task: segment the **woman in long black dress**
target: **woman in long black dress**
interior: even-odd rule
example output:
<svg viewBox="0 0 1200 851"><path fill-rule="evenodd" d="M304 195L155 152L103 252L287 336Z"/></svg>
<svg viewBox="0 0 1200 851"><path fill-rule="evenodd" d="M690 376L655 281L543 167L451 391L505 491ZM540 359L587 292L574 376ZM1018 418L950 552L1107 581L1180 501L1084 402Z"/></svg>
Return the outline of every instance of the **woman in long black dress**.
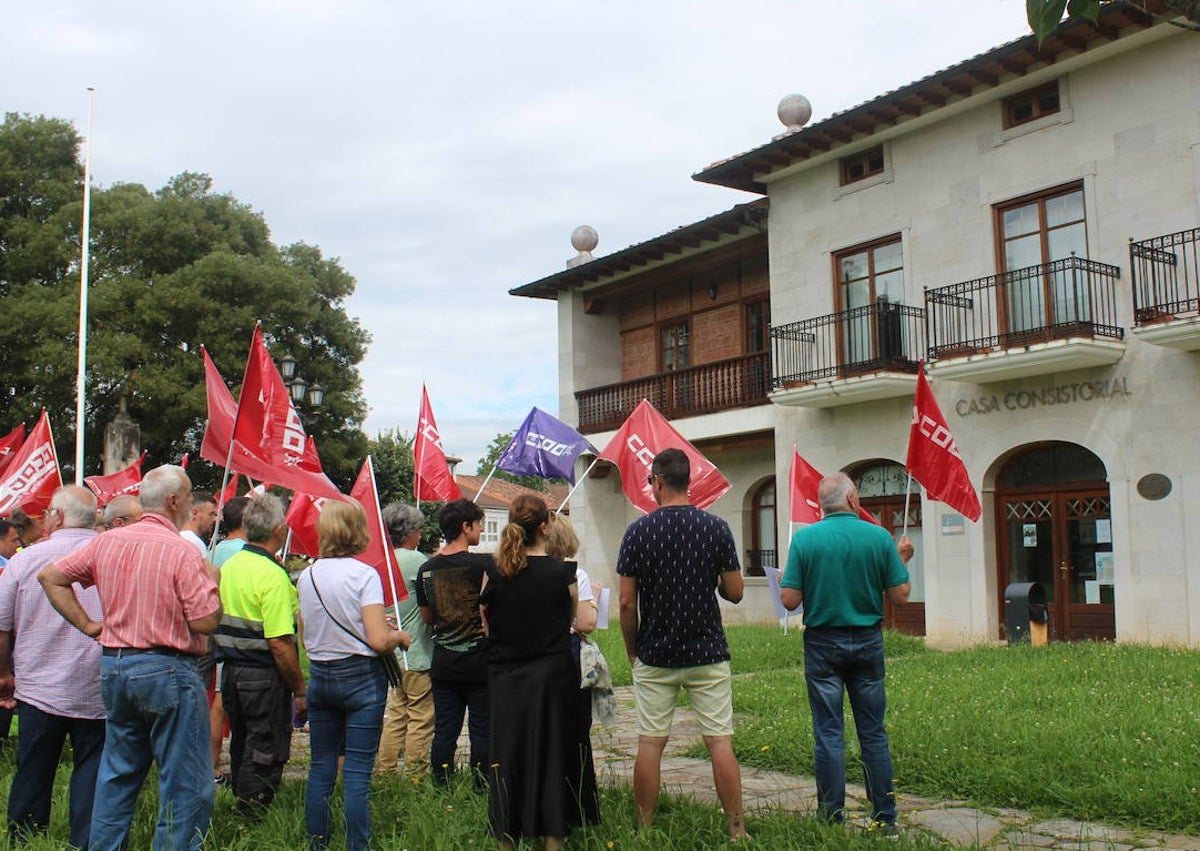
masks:
<svg viewBox="0 0 1200 851"><path fill-rule="evenodd" d="M544 836L546 849L560 849L578 810L568 791L566 778L578 763L570 707L578 688L579 673L570 648L570 625L575 612L577 590L574 570L544 552L549 513L543 499L525 494L513 501L493 568L487 575L480 598L491 640L489 675L492 750L489 791L489 827L504 849L514 848L521 837Z"/></svg>

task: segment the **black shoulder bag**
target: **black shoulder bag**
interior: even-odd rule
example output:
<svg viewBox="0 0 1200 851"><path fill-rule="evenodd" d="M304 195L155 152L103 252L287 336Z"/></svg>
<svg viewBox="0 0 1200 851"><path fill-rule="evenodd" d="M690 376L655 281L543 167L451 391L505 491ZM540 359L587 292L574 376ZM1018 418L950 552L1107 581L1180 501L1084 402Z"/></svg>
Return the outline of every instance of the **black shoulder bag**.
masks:
<svg viewBox="0 0 1200 851"><path fill-rule="evenodd" d="M402 682L402 670L393 653L389 651L375 656L382 666L391 687L395 688L400 686ZM310 583L328 617L337 626L344 632L366 647L371 652L376 653L366 641L341 623L329 610L315 582L314 573L310 566L309 573Z"/></svg>

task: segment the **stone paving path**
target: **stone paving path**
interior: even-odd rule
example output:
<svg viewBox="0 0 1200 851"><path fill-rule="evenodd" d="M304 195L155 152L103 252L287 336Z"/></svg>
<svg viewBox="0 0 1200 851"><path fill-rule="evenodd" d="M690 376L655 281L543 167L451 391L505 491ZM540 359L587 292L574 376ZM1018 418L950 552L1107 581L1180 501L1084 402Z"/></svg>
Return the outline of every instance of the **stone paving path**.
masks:
<svg viewBox="0 0 1200 851"><path fill-rule="evenodd" d="M928 833L955 847L1002 849L1044 848L1077 851L1123 851L1146 848L1200 851L1200 837L1141 831L1067 819L1039 820L1027 812L1007 809L978 809L957 801L934 801L901 794L899 805L901 829ZM681 754L700 739L698 724L689 709L677 708L672 734L662 766L663 791L718 805L712 782L711 765L707 760L688 758ZM596 769L600 782L612 785L632 784L632 771L637 739L632 687L616 688L620 712L619 723L611 728L594 727L593 735ZM748 814L766 809L811 814L817 809L814 779L755 768L742 767L744 805ZM848 784L848 821L865 826L868 807L864 788Z"/></svg>
<svg viewBox="0 0 1200 851"><path fill-rule="evenodd" d="M979 809L960 801L938 801L903 795L899 799L900 824L903 831L922 831L953 847L992 849L1062 849L1066 851L1131 851L1135 849L1170 849L1174 851L1200 851L1200 836L1177 835L1151 831L1136 831L1097 823L1063 819L1039 820L1030 813L1009 809ZM702 737L691 709L677 708L673 729L662 766L663 791L718 806L708 760L684 757L683 753ZM598 780L606 785L631 786L637 736L632 687L620 687L615 690L620 710L618 723L611 728L593 727L593 746ZM767 810L812 814L816 808L815 782L812 778L744 766L742 770L744 805L748 813ZM308 735L298 733L293 739L293 756L286 770L287 776L302 778L308 773ZM867 802L863 787L848 784L848 823L866 828ZM459 754L469 751L465 733L459 743Z"/></svg>

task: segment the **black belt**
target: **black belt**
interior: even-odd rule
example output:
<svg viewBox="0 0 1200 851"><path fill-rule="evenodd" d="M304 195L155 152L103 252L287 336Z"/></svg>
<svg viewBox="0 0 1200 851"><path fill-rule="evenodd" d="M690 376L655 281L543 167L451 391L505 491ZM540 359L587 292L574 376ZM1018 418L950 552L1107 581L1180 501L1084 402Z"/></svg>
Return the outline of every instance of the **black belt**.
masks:
<svg viewBox="0 0 1200 851"><path fill-rule="evenodd" d="M102 656L119 657L147 654L152 654L176 657L196 658L189 654L173 648L156 646L148 648L108 647L102 647Z"/></svg>

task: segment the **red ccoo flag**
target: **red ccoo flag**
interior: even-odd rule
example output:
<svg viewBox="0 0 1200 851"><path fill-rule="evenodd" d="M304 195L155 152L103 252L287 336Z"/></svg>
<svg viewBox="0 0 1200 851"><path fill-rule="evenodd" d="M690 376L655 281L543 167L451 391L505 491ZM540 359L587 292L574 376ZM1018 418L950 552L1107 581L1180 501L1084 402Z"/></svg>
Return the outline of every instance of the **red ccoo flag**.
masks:
<svg viewBox="0 0 1200 851"><path fill-rule="evenodd" d="M441 439L430 404L427 390L423 384L419 421L414 444L414 457L416 465L414 490L416 501L447 501L461 498L461 492L449 469L441 443Z"/></svg>
<svg viewBox="0 0 1200 851"><path fill-rule="evenodd" d="M319 496L340 497L340 492L324 473L312 442L306 433L285 386L264 343L260 326L256 325L241 391L232 435L234 443L232 469L253 479L269 481L286 488Z"/></svg>
<svg viewBox="0 0 1200 851"><path fill-rule="evenodd" d="M11 432L0 439L0 476L2 476L17 452L23 444L26 432L24 423L19 423Z"/></svg>
<svg viewBox="0 0 1200 851"><path fill-rule="evenodd" d="M285 517L285 521L291 531L292 535L289 547L290 552L314 558L320 557L317 523L320 512L329 498L324 497L314 497L297 491L293 496Z"/></svg>
<svg viewBox="0 0 1200 851"><path fill-rule="evenodd" d="M200 457L222 468L226 465L237 413L237 404L212 360L205 346L200 346L204 362L208 419L200 450Z"/></svg>
<svg viewBox="0 0 1200 851"><path fill-rule="evenodd" d="M790 487L790 504L789 508L790 522L794 524L810 524L819 521L824 516L819 501L819 485L823 475L798 454L798 450L794 449ZM858 511L859 518L879 526L879 520L860 504Z"/></svg>
<svg viewBox="0 0 1200 851"><path fill-rule="evenodd" d="M818 497L819 483L823 476L799 455L798 451L794 447L790 479L790 496L789 517L791 523L802 524L810 524L818 522L823 516Z"/></svg>
<svg viewBox="0 0 1200 851"><path fill-rule="evenodd" d="M409 594L399 568L394 549L383 525L381 509L371 456L368 455L349 494L360 503L366 513L370 543L366 551L356 558L372 566L380 576L383 587L384 606L392 606L397 600L406 600Z"/></svg>
<svg viewBox="0 0 1200 851"><path fill-rule="evenodd" d="M970 482L966 468L954 439L927 382L922 364L919 371L912 418L906 466L909 472L924 488L928 497L949 505L973 521L977 521L981 515L981 505L977 494Z"/></svg>
<svg viewBox="0 0 1200 851"><path fill-rule="evenodd" d="M143 451L140 457L127 467L109 475L85 477L84 482L95 494L100 507L105 506L115 498L122 495L137 495L140 490L140 485L142 478L142 466L147 453Z"/></svg>
<svg viewBox="0 0 1200 851"><path fill-rule="evenodd" d="M692 504L701 509L707 508L730 489L730 484L715 466L673 428L670 423L644 398L597 457L614 462L620 471L623 491L634 506L644 513L652 512L657 506L647 479L655 455L668 448L679 448L688 456L691 467L689 494Z"/></svg>
<svg viewBox="0 0 1200 851"><path fill-rule="evenodd" d="M7 515L14 507L20 507L30 515L40 515L49 505L54 491L62 485L55 448L47 414L44 408L39 420L20 449L15 453L0 482L0 515Z"/></svg>
<svg viewBox="0 0 1200 851"><path fill-rule="evenodd" d="M222 491L218 498L218 509L223 508L224 505L237 496L237 491L239 475L235 473L231 477L230 481L226 488Z"/></svg>

